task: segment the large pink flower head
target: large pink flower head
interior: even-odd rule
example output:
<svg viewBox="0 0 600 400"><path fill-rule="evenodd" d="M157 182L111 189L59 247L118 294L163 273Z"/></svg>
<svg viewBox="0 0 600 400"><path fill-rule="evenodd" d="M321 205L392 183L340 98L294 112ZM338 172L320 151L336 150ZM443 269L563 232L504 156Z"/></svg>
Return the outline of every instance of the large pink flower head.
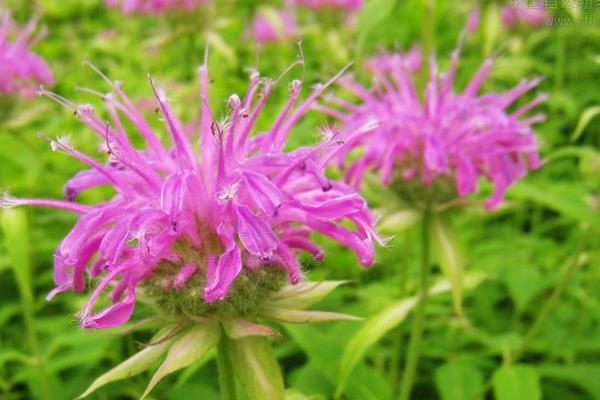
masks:
<svg viewBox="0 0 600 400"><path fill-rule="evenodd" d="M514 0L502 7L502 19L505 25L509 26L513 26L520 22L532 26L537 26L542 25L549 15L546 9L544 2L537 2L534 4L528 4L528 2L524 0Z"/></svg>
<svg viewBox="0 0 600 400"><path fill-rule="evenodd" d="M337 9L349 12L355 12L361 9L364 4L364 0L288 0L290 3L307 8L314 9Z"/></svg>
<svg viewBox="0 0 600 400"><path fill-rule="evenodd" d="M452 53L451 66L446 73L439 75L436 61L432 56L429 76L422 102L406 62L396 62L399 58L389 57L389 63L382 65L386 58L381 58L377 69L373 70L374 87L370 91L350 75L340 79L340 84L360 99L358 105L336 96L329 96L327 105L319 105L320 109L337 118L343 126L344 149L338 154L341 163L353 149L362 148L362 155L353 158L346 172L347 181L359 187L366 170L371 169L380 172L382 182L414 195L419 193L420 188L434 188L437 197L466 196L476 191L479 177L484 176L494 184L493 194L486 201L487 208L494 208L501 202L508 187L526 174L528 168L537 168L540 164L537 141L532 128L533 124L544 119L544 115L523 116L545 99L542 95L512 111L508 111L516 101L539 83L539 79L525 80L507 92L478 94L493 65L493 58L487 58L462 92L455 92L453 88L459 60L459 49ZM377 124L371 131L355 133L367 121L373 121Z"/></svg>
<svg viewBox="0 0 600 400"><path fill-rule="evenodd" d="M217 122L208 104L208 70L204 65L199 71L201 86L201 118L198 131L190 135L176 116L164 92L151 81L157 107L171 140L171 147L163 146L155 131L117 84L109 81L113 92L102 96L111 121L103 121L89 104L77 105L46 91L40 91L72 109L77 117L95 132L105 145L108 161L103 163L75 149L64 139L52 140L52 148L70 154L91 168L78 173L65 185L65 201L4 198L4 206L27 204L62 208L78 213L79 220L57 249L55 255L55 288L48 297L67 290L85 290L86 275L99 281L80 317L85 328L107 328L127 322L134 309L137 291L141 286L148 297L166 298L189 313L226 299L237 283L245 290L243 304L253 302L247 288L269 284L264 273L287 274L292 284L298 282L302 272L297 257L298 251L306 251L320 261L324 251L309 239L312 232L319 232L351 248L366 267L374 258L373 239L377 238L365 200L346 184L328 179L323 172L327 160L320 156L339 143L334 137L327 137L318 145L283 151L287 135L327 85L316 85L309 97L295 107L303 83L299 79L291 82L289 100L267 131L256 132L255 124L276 82L252 74L250 85L244 98L233 95L228 99L228 116ZM106 201L91 206L74 202L80 192L99 185L110 185L117 194ZM94 304L110 286L112 305L97 313L93 311ZM144 149L135 148L125 128L130 127L146 141Z"/></svg>
<svg viewBox="0 0 600 400"><path fill-rule="evenodd" d="M257 43L263 43L283 41L297 36L298 32L295 14L289 10L275 10L266 8L258 11L253 21L251 29L247 33L247 35L253 37Z"/></svg>
<svg viewBox="0 0 600 400"><path fill-rule="evenodd" d="M26 97L32 97L40 84L53 85L53 79L51 70L45 61L38 55L34 53L31 49L43 35L33 36L37 22L32 20L22 29L16 29L14 22L8 13L3 14L0 8L0 93L9 94L18 93ZM13 31L16 32L14 41L10 41L10 36Z"/></svg>
<svg viewBox="0 0 600 400"><path fill-rule="evenodd" d="M105 5L112 7L118 7L126 14L138 13L143 14L158 14L169 11L191 11L205 4L208 0L105 0Z"/></svg>

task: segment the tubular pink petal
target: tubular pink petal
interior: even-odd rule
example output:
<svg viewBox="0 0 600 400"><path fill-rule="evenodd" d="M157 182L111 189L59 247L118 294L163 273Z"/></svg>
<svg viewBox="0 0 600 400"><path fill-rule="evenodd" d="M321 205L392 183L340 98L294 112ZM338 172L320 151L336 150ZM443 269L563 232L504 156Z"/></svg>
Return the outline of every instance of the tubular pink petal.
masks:
<svg viewBox="0 0 600 400"><path fill-rule="evenodd" d="M281 205L283 200L281 193L277 186L271 182L268 178L263 175L248 171L243 174L246 184L246 189L255 204L261 211L270 216L274 216Z"/></svg>
<svg viewBox="0 0 600 400"><path fill-rule="evenodd" d="M204 300L209 303L225 298L234 280L241 271L242 267L241 251L235 242L232 229L228 228L223 224L220 224L217 230L218 235L225 245L225 252L220 256L216 265L211 268L210 264L207 265L207 282L204 291Z"/></svg>
<svg viewBox="0 0 600 400"><path fill-rule="evenodd" d="M277 238L269 225L262 219L253 214L249 207L240 204L235 207L237 218L237 233L246 250L250 253L259 257L264 260L268 260L272 257L273 253L277 246Z"/></svg>

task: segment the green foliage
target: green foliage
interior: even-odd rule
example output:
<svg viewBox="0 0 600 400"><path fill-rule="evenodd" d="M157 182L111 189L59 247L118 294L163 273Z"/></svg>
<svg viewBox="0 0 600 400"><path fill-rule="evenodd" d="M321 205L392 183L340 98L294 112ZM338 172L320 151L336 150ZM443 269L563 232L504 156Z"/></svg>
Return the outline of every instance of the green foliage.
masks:
<svg viewBox="0 0 600 400"><path fill-rule="evenodd" d="M493 376L494 394L497 400L541 400L541 391L538 373L531 367L523 365L514 365L512 366L503 366L496 371Z"/></svg>
<svg viewBox="0 0 600 400"><path fill-rule="evenodd" d="M466 360L454 359L438 367L435 371L435 383L442 400L457 400L474 398L478 394L483 382L483 376L480 370L471 363Z"/></svg>
<svg viewBox="0 0 600 400"><path fill-rule="evenodd" d="M547 27L506 29L498 15L502 1L483 1L481 30L465 36L457 80L463 88L487 53L497 57L491 78L484 86L485 91L505 91L526 76L543 75L541 89L550 96L541 108L548 117L537 129L545 165L508 190L508 201L496 212L486 212L476 205L453 213L451 231L446 220L434 221L434 282L446 282L431 289L413 398L446 400L480 398L512 399L600 399L600 120L597 116L600 26ZM152 384L161 381L147 398L174 399L190 398L219 399L219 388L214 351L206 353L202 339L180 344L190 354L183 364L168 363L169 342L149 347L139 346L153 341L156 323L134 333L82 331L75 315L84 305L86 294L65 292L48 303L44 297L53 288L52 253L75 221L75 216L49 209L2 210L0 226L0 399L73 399L89 388L93 399L139 399L162 361L166 363ZM92 102L102 114L101 100L75 89L81 86L104 92L110 89L82 61L89 60L122 85L134 100L150 98L147 73L166 87L178 113L188 122L198 115L200 105L195 68L202 63L205 43L210 38L209 72L213 82L211 96L218 118L226 112L225 101L231 93L243 94L247 84L246 67L257 66L265 76L276 77L297 58L296 43L265 44L259 51L242 34L257 6L280 6L281 1L219 1L204 14L172 17L127 16L105 8L100 0L4 0L21 23L36 15L49 32L35 49L50 62L57 82L54 91L77 102ZM383 214L382 225L391 241L379 250L375 267L362 271L353 255L338 245L322 239L328 258L321 264L307 264L304 269L313 280L338 280L304 297L298 307L320 301L326 310L364 317L364 321L328 322L312 326L292 325L281 326L271 355L264 339L245 339L244 345L231 351L245 362L235 367L241 382L259 397L265 390L284 396L282 384L267 377L259 381L246 366L260 362L274 376L276 356L285 375L286 399L315 399L384 400L396 398L418 286L418 213L411 209L394 210L394 215ZM69 111L45 99L1 99L0 104L0 189L8 189L14 196L62 198L62 184L82 167L78 162L51 150L37 132L53 137L68 134L77 148L96 156L98 141ZM425 37L425 1L368 0L355 25L335 14L300 10L306 82L326 81L351 60L356 62L353 71L363 80L362 58L380 49L408 49ZM444 68L464 26L470 3L439 0L431 24L431 41ZM570 278L551 313L519 357L515 357L527 334L560 279L562 261L577 253L587 260ZM317 127L329 122L322 114L312 112L294 129L291 147L317 141ZM274 90L266 107L277 111L287 97L287 83L303 72L294 68ZM388 193L377 187L364 190L373 205L385 210L396 206ZM83 193L80 200L89 204L112 194L101 189ZM150 108L145 114L164 140L168 136ZM141 305L135 311L135 321L145 318L149 311ZM298 313L296 320L333 316ZM257 123L265 127L273 113L266 113ZM289 306L289 299L281 298L271 306ZM582 11L598 20L600 10ZM348 278L352 283L333 288ZM262 386L268 380L276 388ZM170 374L185 364L187 369Z"/></svg>

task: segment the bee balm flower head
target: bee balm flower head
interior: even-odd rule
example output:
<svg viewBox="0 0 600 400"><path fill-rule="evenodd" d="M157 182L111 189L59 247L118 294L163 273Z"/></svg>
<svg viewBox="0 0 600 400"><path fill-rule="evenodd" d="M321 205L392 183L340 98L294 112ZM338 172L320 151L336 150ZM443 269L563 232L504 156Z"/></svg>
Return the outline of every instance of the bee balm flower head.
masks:
<svg viewBox="0 0 600 400"><path fill-rule="evenodd" d="M55 288L50 295L69 290L81 291L85 289L86 275L99 281L80 317L85 328L107 328L127 322L132 314L138 292L142 291L170 313L201 316L222 312L231 314L252 313L252 305L266 298L261 293L279 290L283 273L293 285L303 275L296 254L302 250L320 260L324 253L310 238L312 232L320 232L351 248L364 266L373 263L373 240L376 236L366 202L344 183L327 179L323 173L325 161L320 156L337 143L335 138L328 138L319 144L290 151L283 150L288 134L302 115L320 95L326 85L317 85L307 99L295 107L302 85L300 80L292 80L288 102L267 131L256 132L255 123L276 83L253 73L246 96L233 95L228 99L228 117L217 122L208 104L208 69L204 66L199 69L201 84L201 117L199 131L189 136L175 114L164 92L151 81L158 108L171 142L170 146L163 145L155 131L117 84L109 81L113 92L102 96L111 122L103 121L88 104L78 106L49 92L41 91L74 110L76 116L93 130L105 144L108 160L103 163L79 151L62 139L52 141L52 148L73 156L89 167L75 175L65 186L65 201L5 198L4 206L28 204L62 208L78 213L79 220L57 249L55 255ZM99 185L111 185L116 193L112 198L94 205L84 205L74 202L80 192ZM99 312L94 312L94 305L109 288L112 305ZM128 137L133 134L140 135L146 143L143 149L136 149Z"/></svg>
<svg viewBox="0 0 600 400"><path fill-rule="evenodd" d="M485 177L494 184L493 192L486 202L487 208L494 208L501 202L508 187L527 173L528 168L537 168L540 164L537 141L531 125L544 119L543 115L524 116L544 99L542 95L519 107L512 107L515 102L539 83L539 79L525 80L507 92L494 92L479 94L480 88L490 72L494 60L487 58L462 92L455 92L453 87L459 60L459 51L455 50L452 56L451 65L446 73L439 75L436 61L432 58L430 65L431 74L421 101L407 62L397 62L398 58L388 57L388 63L373 70L374 87L370 91L351 76L342 77L340 84L359 98L358 105L334 96L328 98L329 104L318 107L338 119L343 126L344 148L337 154L341 163L352 149L362 148L362 155L354 158L346 172L346 179L356 186L360 185L366 171L370 169L380 172L383 183L392 184L406 195L420 197L412 200L424 201L421 190L433 187L436 196L445 200L459 196L466 196L476 191L479 177ZM363 128L368 121L375 121L374 128L366 132Z"/></svg>
<svg viewBox="0 0 600 400"><path fill-rule="evenodd" d="M542 25L549 16L544 2L537 2L534 4L527 4L528 2L524 0L517 0L503 6L502 9L502 19L504 24L510 27L522 23L534 27Z"/></svg>
<svg viewBox="0 0 600 400"><path fill-rule="evenodd" d="M48 65L40 56L34 53L31 49L43 35L33 36L36 24L34 20L30 21L26 26L19 30L15 29L14 21L8 13L2 13L0 8L0 95L18 93L25 97L32 97L40 84L53 85L53 79L51 71ZM10 41L10 35L15 32L14 40Z"/></svg>
<svg viewBox="0 0 600 400"><path fill-rule="evenodd" d="M295 15L292 11L284 10L280 11L268 8L266 8L259 11L254 18L251 29L246 34L253 37L256 42L262 43L282 41L297 36L297 27Z"/></svg>

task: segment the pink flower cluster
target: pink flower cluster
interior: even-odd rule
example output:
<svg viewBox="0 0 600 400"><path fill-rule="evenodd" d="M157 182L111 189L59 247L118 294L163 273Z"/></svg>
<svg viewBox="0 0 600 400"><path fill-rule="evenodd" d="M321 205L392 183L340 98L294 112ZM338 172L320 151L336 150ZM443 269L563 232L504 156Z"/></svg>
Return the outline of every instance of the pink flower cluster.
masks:
<svg viewBox="0 0 600 400"><path fill-rule="evenodd" d="M105 0L105 4L110 7L119 7L126 14L138 13L143 14L157 14L169 11L181 10L184 11L191 11L205 4L208 0Z"/></svg>
<svg viewBox="0 0 600 400"><path fill-rule="evenodd" d="M467 196L476 190L479 177L483 176L494 183L493 193L486 201L487 208L494 208L502 201L506 190L513 182L523 177L529 168L537 168L540 164L537 141L531 125L546 118L541 114L525 117L527 113L545 99L542 95L512 111L508 110L518 99L537 85L540 79L525 80L507 92L478 94L492 67L494 61L488 57L472 78L462 93L456 93L453 88L459 60L459 50L454 50L449 71L439 76L436 60L432 58L430 65L431 72L422 101L415 85L413 75L407 64L396 61L407 57L400 55L390 55L387 60L380 56L373 72L374 87L370 91L350 75L339 80L341 85L360 99L360 105L332 95L319 108L339 120L342 125L344 148L337 156L340 163L356 148L364 149L362 155L352 161L346 172L346 178L352 184L359 186L367 169L378 170L385 185L399 178L406 180L418 179L425 186L438 179L454 179L458 196ZM377 126L368 132L355 133L370 120Z"/></svg>
<svg viewBox="0 0 600 400"><path fill-rule="evenodd" d="M410 50L404 53L395 53L381 52L378 54L367 58L364 63L365 67L372 73L378 75L392 73L398 69L403 69L409 72L416 72L422 67L422 57L420 48L417 46L413 46Z"/></svg>
<svg viewBox="0 0 600 400"><path fill-rule="evenodd" d="M257 43L263 43L283 41L297 36L298 31L295 14L290 10L275 10L265 9L258 12L255 17L251 28L247 34L253 37Z"/></svg>
<svg viewBox="0 0 600 400"><path fill-rule="evenodd" d="M549 16L545 6L542 2L538 2L534 5L528 5L526 0L513 1L509 4L502 6L502 18L505 25L509 26L513 26L520 22L532 26L538 26L544 23L545 19Z"/></svg>
<svg viewBox="0 0 600 400"><path fill-rule="evenodd" d="M100 279L81 315L83 328L106 328L125 323L131 317L136 301L136 286L151 276L158 264L167 262L179 269L177 277L164 284L174 290L184 287L193 274L206 274L206 286L197 293L208 303L224 299L241 269L276 268L287 270L291 284L298 282L302 272L295 253L304 250L319 260L324 256L323 250L309 239L313 231L330 237L353 250L363 265L369 266L374 260L374 240L379 240L373 226L373 221L364 199L345 183L330 180L323 174L327 160L322 156L338 144L334 136L328 136L318 145L284 151L287 135L328 85L317 85L307 99L296 105L303 83L297 79L291 82L289 99L268 130L256 132L255 124L276 82L252 74L249 88L244 98L233 95L228 100L228 116L218 122L207 102L209 80L206 66L199 69L202 102L199 129L190 135L176 116L164 92L151 81L157 105L172 143L171 147L164 147L154 130L118 85L109 81L114 92L102 96L112 122L103 121L89 104L77 105L46 91L40 93L52 97L71 109L105 144L108 161L103 163L77 150L64 139L52 140L52 148L69 154L91 168L77 173L65 186L65 200L3 198L3 206L12 206L25 204L55 207L76 212L79 216L78 222L56 250L54 279L57 286L48 297L67 290L83 291L87 276ZM94 205L77 204L75 200L80 192L99 185L111 185L117 194L110 199ZM93 309L99 298L110 286L112 305L96 314ZM125 126L133 126L145 143L145 149L135 148L128 136ZM203 263L195 261L179 250L183 246L202 256Z"/></svg>
<svg viewBox="0 0 600 400"><path fill-rule="evenodd" d="M293 4L307 8L315 9L330 8L342 10L349 12L356 12L364 6L364 0L288 0L289 3Z"/></svg>
<svg viewBox="0 0 600 400"><path fill-rule="evenodd" d="M42 36L32 37L37 22L32 20L24 27L17 32L13 42L9 41L9 36L15 29L15 24L9 14L0 15L0 93L10 94L18 93L25 97L32 97L40 84L51 85L54 83L52 73L47 63L38 55L34 53L31 49Z"/></svg>

